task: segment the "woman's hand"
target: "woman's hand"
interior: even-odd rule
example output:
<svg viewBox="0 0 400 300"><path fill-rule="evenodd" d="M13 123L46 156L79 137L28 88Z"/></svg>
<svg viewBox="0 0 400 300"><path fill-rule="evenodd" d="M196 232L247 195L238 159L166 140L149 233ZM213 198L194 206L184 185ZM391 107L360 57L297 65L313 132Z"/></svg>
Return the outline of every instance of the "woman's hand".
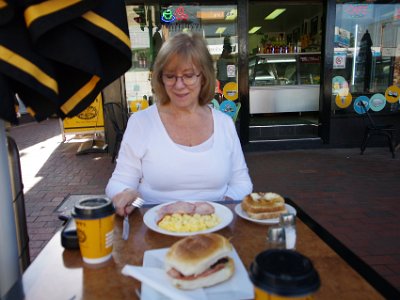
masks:
<svg viewBox="0 0 400 300"><path fill-rule="evenodd" d="M130 205L138 196L139 198L139 194L136 190L130 189L126 189L121 192L115 195L112 199L112 201L114 205L116 213L117 214L121 216L129 215L134 209L134 207Z"/></svg>

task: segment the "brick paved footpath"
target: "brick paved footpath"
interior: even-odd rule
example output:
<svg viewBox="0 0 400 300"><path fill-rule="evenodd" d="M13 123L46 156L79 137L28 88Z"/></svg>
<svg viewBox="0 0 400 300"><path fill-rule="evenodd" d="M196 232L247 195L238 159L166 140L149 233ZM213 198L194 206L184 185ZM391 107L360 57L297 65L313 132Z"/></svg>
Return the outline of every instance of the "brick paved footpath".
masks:
<svg viewBox="0 0 400 300"><path fill-rule="evenodd" d="M387 148L367 148L363 156L359 155L359 149L324 149L259 152L245 153L255 191L273 191L291 198L312 217L395 286L400 290L400 228L398 224L400 217L400 151L396 153L398 157L393 160ZM59 121L54 118L40 123L31 123L11 128L10 135L14 137L20 149L24 186L31 256L33 260L61 225L56 209L69 194L102 194L114 167L108 154L99 154L75 155L80 143L69 141L62 143L60 132Z"/></svg>

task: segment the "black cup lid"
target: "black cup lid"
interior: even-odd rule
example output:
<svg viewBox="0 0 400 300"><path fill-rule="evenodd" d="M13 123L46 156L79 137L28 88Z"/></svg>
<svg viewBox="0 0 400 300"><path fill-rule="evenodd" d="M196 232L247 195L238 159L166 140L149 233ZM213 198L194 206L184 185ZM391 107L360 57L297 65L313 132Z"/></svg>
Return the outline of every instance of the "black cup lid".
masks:
<svg viewBox="0 0 400 300"><path fill-rule="evenodd" d="M260 253L257 256L250 267L250 278L254 285L272 294L275 294L281 296L303 296L315 292L320 287L320 278L312 263L308 258L297 252L292 250L276 249L271 249Z"/></svg>
<svg viewBox="0 0 400 300"><path fill-rule="evenodd" d="M104 198L86 198L80 200L75 204L73 209L72 214L75 218L87 219L100 218L113 214L115 211L114 207L110 199Z"/></svg>

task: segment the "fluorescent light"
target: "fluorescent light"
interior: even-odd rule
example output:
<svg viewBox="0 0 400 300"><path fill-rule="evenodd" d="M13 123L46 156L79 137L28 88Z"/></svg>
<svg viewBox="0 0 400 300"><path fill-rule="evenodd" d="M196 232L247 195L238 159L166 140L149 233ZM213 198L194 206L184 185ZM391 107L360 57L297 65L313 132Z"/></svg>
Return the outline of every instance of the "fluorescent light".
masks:
<svg viewBox="0 0 400 300"><path fill-rule="evenodd" d="M276 63L291 62L295 62L297 61L293 58L289 58L287 59L269 59L268 58L267 63Z"/></svg>
<svg viewBox="0 0 400 300"><path fill-rule="evenodd" d="M226 27L221 27L217 28L217 29L215 33L218 34L222 34L226 29Z"/></svg>
<svg viewBox="0 0 400 300"><path fill-rule="evenodd" d="M255 80L273 80L276 78L272 76L257 76L256 75Z"/></svg>
<svg viewBox="0 0 400 300"><path fill-rule="evenodd" d="M274 11L264 18L264 20L272 20L279 16L281 14L287 9L284 8L277 8L279 9L275 9Z"/></svg>
<svg viewBox="0 0 400 300"><path fill-rule="evenodd" d="M248 33L251 34L255 33L257 31L262 27L260 26L256 26L252 28L251 28Z"/></svg>

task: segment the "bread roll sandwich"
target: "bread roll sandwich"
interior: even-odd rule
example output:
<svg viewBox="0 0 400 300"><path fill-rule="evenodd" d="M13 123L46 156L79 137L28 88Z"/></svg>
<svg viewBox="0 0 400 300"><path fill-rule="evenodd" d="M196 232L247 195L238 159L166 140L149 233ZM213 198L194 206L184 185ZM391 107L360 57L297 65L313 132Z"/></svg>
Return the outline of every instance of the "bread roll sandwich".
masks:
<svg viewBox="0 0 400 300"><path fill-rule="evenodd" d="M278 194L269 192L267 193L252 193L246 196L243 200L241 204L243 211L245 211L250 218L261 220L262 219L269 219L278 218L282 213L286 213L287 211L284 198Z"/></svg>
<svg viewBox="0 0 400 300"><path fill-rule="evenodd" d="M181 289L190 290L205 287L212 286L227 280L234 274L234 264L233 259L229 256L232 250L232 246L228 239L218 234L197 234L199 235L189 236L180 240L171 246L165 258L165 266L168 277L171 279L173 285Z"/></svg>

